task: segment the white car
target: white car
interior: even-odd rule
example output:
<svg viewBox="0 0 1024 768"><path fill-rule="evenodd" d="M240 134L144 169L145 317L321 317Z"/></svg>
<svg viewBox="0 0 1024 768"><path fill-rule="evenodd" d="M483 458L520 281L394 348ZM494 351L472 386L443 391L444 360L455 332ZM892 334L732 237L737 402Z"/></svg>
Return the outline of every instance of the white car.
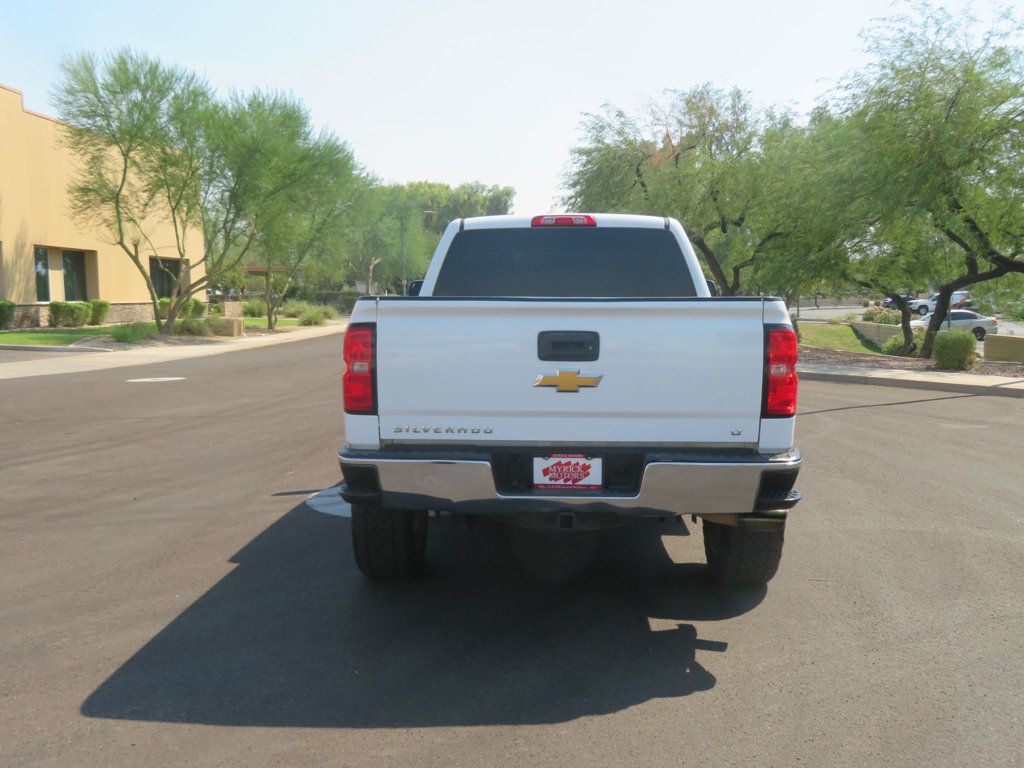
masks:
<svg viewBox="0 0 1024 768"><path fill-rule="evenodd" d="M987 334L998 334L998 323L996 318L984 316L976 312L968 310L953 310L942 324L942 329L964 330L973 333L979 341L983 340ZM927 328L931 321L933 315L929 313L923 317L910 323L912 328Z"/></svg>
<svg viewBox="0 0 1024 768"><path fill-rule="evenodd" d="M922 316L926 315L934 311L939 297L938 292L925 299L914 299L909 302L909 307L912 312ZM951 295L950 308L961 308L970 305L972 299L971 294L967 291L956 291Z"/></svg>

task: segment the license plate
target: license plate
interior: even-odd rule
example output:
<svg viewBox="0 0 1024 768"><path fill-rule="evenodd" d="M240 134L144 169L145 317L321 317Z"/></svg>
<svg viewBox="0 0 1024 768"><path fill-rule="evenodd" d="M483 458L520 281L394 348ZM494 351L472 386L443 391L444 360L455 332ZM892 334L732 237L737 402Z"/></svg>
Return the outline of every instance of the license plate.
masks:
<svg viewBox="0 0 1024 768"><path fill-rule="evenodd" d="M574 454L566 453L533 458L533 487L547 489L600 489L602 485L602 458L589 457L583 454Z"/></svg>

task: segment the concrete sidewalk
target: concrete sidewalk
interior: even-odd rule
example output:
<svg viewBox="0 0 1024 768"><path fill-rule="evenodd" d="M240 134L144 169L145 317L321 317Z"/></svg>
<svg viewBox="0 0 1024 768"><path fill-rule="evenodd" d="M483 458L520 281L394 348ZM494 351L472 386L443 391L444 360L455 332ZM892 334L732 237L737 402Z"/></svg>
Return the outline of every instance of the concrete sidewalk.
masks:
<svg viewBox="0 0 1024 768"><path fill-rule="evenodd" d="M798 363L797 370L801 380L812 380L874 385L1007 397L1024 397L1024 379L1007 377L961 373L870 368L814 363Z"/></svg>
<svg viewBox="0 0 1024 768"><path fill-rule="evenodd" d="M341 321L318 327L304 328L268 336L258 336L229 339L217 343L176 346L155 346L105 353L57 354L36 359L5 362L0 351L0 380L70 373L78 373L143 365L216 355L230 352L261 348L342 333L347 326L347 321Z"/></svg>

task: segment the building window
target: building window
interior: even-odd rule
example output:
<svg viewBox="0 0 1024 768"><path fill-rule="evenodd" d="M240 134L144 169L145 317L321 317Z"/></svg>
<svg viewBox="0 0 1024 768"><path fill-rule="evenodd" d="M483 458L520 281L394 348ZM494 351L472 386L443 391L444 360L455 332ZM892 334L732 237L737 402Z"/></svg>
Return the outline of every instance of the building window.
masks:
<svg viewBox="0 0 1024 768"><path fill-rule="evenodd" d="M176 259L162 259L151 257L149 261L149 269L151 278L158 297L163 298L170 297L178 281L180 273L180 261Z"/></svg>
<svg viewBox="0 0 1024 768"><path fill-rule="evenodd" d="M34 251L34 264L36 284L36 300L39 302L50 302L50 296L49 279L48 248L37 246Z"/></svg>
<svg viewBox="0 0 1024 768"><path fill-rule="evenodd" d="M87 295L85 269L85 255L83 251L74 251L66 250L62 252L65 297L65 301L87 301Z"/></svg>

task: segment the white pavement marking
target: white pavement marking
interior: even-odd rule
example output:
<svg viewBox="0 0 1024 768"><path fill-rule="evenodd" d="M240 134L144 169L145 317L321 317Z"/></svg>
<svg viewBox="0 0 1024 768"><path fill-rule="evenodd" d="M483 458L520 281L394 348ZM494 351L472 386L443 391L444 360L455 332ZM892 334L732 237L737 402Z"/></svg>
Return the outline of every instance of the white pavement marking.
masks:
<svg viewBox="0 0 1024 768"><path fill-rule="evenodd" d="M314 510L325 514L348 518L351 517L351 508L349 504L342 499L338 492L338 486L333 486L313 494L307 498L305 503Z"/></svg>
<svg viewBox="0 0 1024 768"><path fill-rule="evenodd" d="M185 377L155 377L151 378L145 378L129 379L125 381L128 383L153 383L175 381L180 381L185 379Z"/></svg>

